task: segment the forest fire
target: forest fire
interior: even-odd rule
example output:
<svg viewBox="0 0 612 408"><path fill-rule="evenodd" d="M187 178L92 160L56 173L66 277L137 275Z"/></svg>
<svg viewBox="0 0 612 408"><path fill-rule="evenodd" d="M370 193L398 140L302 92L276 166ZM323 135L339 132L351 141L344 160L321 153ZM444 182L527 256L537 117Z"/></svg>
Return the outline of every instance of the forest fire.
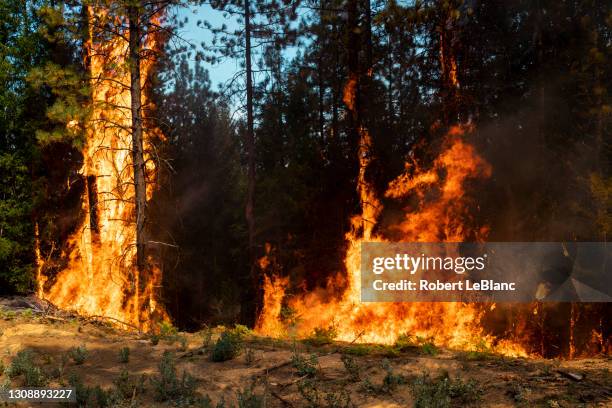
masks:
<svg viewBox="0 0 612 408"><path fill-rule="evenodd" d="M91 111L89 121L82 125L86 136L86 145L83 151L84 161L80 172L85 182L85 190L82 196L83 221L69 241L69 265L52 281L44 282L45 277L39 277L39 295L58 306L88 316L103 316L142 329L148 330L153 314L163 316L162 307L156 302L156 289L161 283L161 274L158 268L148 266L146 282L141 282L144 275L136 270L135 188L131 130L132 121L128 53L128 41L122 36L99 40L93 33L94 22L89 21L89 38L86 44L85 64L90 73ZM158 128L144 128L146 180L153 180L156 169L155 161L147 157L151 140L162 136ZM143 60L141 66L141 88L148 86L153 61ZM153 36L147 36L144 48L158 50L162 44ZM89 7L89 18L106 18L105 11ZM155 185L149 182L145 185L147 199L151 198ZM143 91L143 105L151 104Z"/></svg>
<svg viewBox="0 0 612 408"><path fill-rule="evenodd" d="M353 218L353 230L346 235L348 246L345 261L347 280L341 273L329 280L326 288L306 295L286 298L286 305L295 311L299 319L297 334L306 337L316 328L333 325L339 340L393 344L401 334L430 339L436 344L459 349L470 349L483 344L499 353L512 356L524 356L528 353L519 345L487 335L479 322L484 311L482 305L462 303L360 303L360 244L364 241L385 241L384 237L372 232L376 224L378 214L370 214L360 236L360 228L365 216L360 215ZM411 242L464 241L471 233L482 239L486 236L486 227L475 228L467 210L469 198L464 194L464 185L467 180L490 177L491 168L462 137L469 127L454 127L447 133L444 149L428 171L411 164L406 165L406 172L390 183L385 195L394 199L412 194L420 198L416 210L406 212L404 220L394 227L400 234L400 241ZM258 330L266 335L281 335L280 310L286 282L277 277L277 281L267 281L264 312L259 321ZM333 296L341 288L345 289L338 299ZM434 193L435 199L425 197Z"/></svg>
<svg viewBox="0 0 612 408"><path fill-rule="evenodd" d="M360 242L385 241L385 237L374 231L383 207L365 176L370 160L371 139L367 128L360 125L359 170L357 186L363 213L352 218L352 229L346 236L348 246L345 258L346 276L338 274L328 280L326 288L307 294L286 299L287 306L294 310L300 320L297 329L298 336L307 336L315 329L333 326L340 340L352 342L369 342L391 344L402 334L433 340L434 344L467 350L485 342L487 347L505 355L520 356L528 354L521 346L486 335L480 323L482 311L476 304L456 303L403 303L381 304L360 302ZM393 228L399 235L398 240L406 242L462 242L474 235L481 240L486 237L487 228L474 226L468 208L469 199L464 190L464 184L471 179L488 178L491 174L491 166L476 153L473 147L461 138L471 130L469 126L456 126L451 128L445 138L443 150L429 170L422 169L411 163L407 163L405 172L389 184L385 197L400 198L415 194L419 202L414 210L406 212L404 220ZM281 308L287 281L278 277L273 281L266 277L263 312L258 321L258 330L265 335L282 335ZM356 113L357 78L351 77L344 88L344 101L350 112ZM339 290L344 290L339 298L335 297Z"/></svg>

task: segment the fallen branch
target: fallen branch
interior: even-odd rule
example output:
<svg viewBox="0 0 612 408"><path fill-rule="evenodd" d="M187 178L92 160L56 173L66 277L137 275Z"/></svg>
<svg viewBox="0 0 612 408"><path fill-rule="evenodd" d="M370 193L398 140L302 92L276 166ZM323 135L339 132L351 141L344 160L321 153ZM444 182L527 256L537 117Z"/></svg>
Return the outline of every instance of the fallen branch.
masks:
<svg viewBox="0 0 612 408"><path fill-rule="evenodd" d="M99 319L104 320L110 320L134 329L138 331L138 333L141 333L141 330L137 327L129 323L127 323L121 320L111 317L107 316L95 315L94 316L90 316L83 318L86 320L95 320Z"/></svg>
<svg viewBox="0 0 612 408"><path fill-rule="evenodd" d="M565 377L570 379L574 381L581 381L584 379L584 375L579 374L561 370L558 370L556 371Z"/></svg>

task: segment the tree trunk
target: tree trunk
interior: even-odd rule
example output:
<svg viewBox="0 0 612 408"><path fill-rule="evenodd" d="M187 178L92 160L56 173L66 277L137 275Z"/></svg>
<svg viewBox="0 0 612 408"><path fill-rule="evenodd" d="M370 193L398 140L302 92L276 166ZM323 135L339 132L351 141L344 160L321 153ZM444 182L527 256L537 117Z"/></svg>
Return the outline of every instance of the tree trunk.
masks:
<svg viewBox="0 0 612 408"><path fill-rule="evenodd" d="M246 142L248 174L245 213L248 229L248 247L250 267L250 274L255 295L255 314L249 318L256 319L261 307L261 296L259 295L261 291L260 277L256 266L255 245L254 212L255 165L255 139L254 134L253 101L252 66L251 57L251 25L250 0L244 0L245 47L246 90L247 124L247 129Z"/></svg>
<svg viewBox="0 0 612 408"><path fill-rule="evenodd" d="M137 266L139 273L145 270L146 259L145 252L146 242L145 238L146 204L146 194L145 169L143 149L143 126L141 92L140 61L140 14L139 5L134 6L129 6L127 10L129 22L129 58L130 80L131 109L132 121L132 155L134 174L136 217L136 251ZM144 280L139 280L141 285L145 283Z"/></svg>

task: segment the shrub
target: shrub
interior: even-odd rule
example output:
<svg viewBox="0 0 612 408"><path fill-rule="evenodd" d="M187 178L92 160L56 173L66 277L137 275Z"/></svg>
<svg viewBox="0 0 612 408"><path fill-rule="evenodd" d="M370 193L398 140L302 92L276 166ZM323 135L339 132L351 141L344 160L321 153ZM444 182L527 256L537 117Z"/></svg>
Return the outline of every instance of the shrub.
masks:
<svg viewBox="0 0 612 408"><path fill-rule="evenodd" d="M150 340L151 344L155 346L156 345L159 343L160 337L158 334L151 334L150 336Z"/></svg>
<svg viewBox="0 0 612 408"><path fill-rule="evenodd" d="M344 349L344 353L359 356L363 356L368 355L374 351L374 347L370 345L364 344L357 344L348 347Z"/></svg>
<svg viewBox="0 0 612 408"><path fill-rule="evenodd" d="M156 401L167 401L172 400L176 403L181 403L190 404L196 401L196 395L195 391L196 385L196 379L188 373L184 371L180 381L177 376L174 357L170 352L166 351L163 355L158 367L159 371L159 376L152 378L155 394Z"/></svg>
<svg viewBox="0 0 612 408"><path fill-rule="evenodd" d="M31 387L39 387L44 386L47 382L47 380L41 369L34 364L33 359L33 353L29 350L20 350L10 364L6 369L6 375L11 379L21 375L24 375L24 386Z"/></svg>
<svg viewBox="0 0 612 408"><path fill-rule="evenodd" d="M120 372L119 376L112 382L115 386L117 394L123 399L127 399L131 398L135 394L140 394L144 392L146 378L145 374L136 379L130 376L128 371L124 369Z"/></svg>
<svg viewBox="0 0 612 408"><path fill-rule="evenodd" d="M124 347L119 350L119 362L125 364L129 362L129 359L130 351L129 347Z"/></svg>
<svg viewBox="0 0 612 408"><path fill-rule="evenodd" d="M354 382L359 380L360 376L359 371L359 367L353 358L348 355L344 354L341 356L341 360L349 376L349 379Z"/></svg>
<svg viewBox="0 0 612 408"><path fill-rule="evenodd" d="M336 328L332 325L327 328L315 328L312 334L307 338L303 341L315 346L320 346L333 343L333 341L337 336L337 332Z"/></svg>
<svg viewBox="0 0 612 408"><path fill-rule="evenodd" d="M300 354L299 354L295 349L291 359L292 365L297 371L298 375L312 377L316 374L318 362L317 354L311 354L309 358L307 359Z"/></svg>
<svg viewBox="0 0 612 408"><path fill-rule="evenodd" d="M89 405L89 402L91 394L91 389L85 386L80 378L75 373L71 373L68 381L70 386L75 389L75 395L77 406L81 407L85 407Z"/></svg>
<svg viewBox="0 0 612 408"><path fill-rule="evenodd" d="M430 342L426 342L421 345L421 353L429 355L434 356L438 354L438 350L436 346L432 343Z"/></svg>
<svg viewBox="0 0 612 408"><path fill-rule="evenodd" d="M213 347L211 354L211 360L215 362L220 362L230 360L238 356L242 348L242 338L241 334L233 330L225 330L221 335Z"/></svg>
<svg viewBox="0 0 612 408"><path fill-rule="evenodd" d="M32 352L26 349L18 352L6 370L6 373L9 378L14 378L25 373L29 367L33 366L33 359Z"/></svg>
<svg viewBox="0 0 612 408"><path fill-rule="evenodd" d="M445 373L437 378L433 379L426 373L416 379L412 385L413 392L415 400L415 408L425 408L434 407L445 408L453 406L461 406L478 401L481 397L482 392L477 386L475 382L471 380L465 383L458 379L454 381Z"/></svg>
<svg viewBox="0 0 612 408"><path fill-rule="evenodd" d="M384 359L383 362L383 367L386 371L386 375L383 379L381 390L388 393L394 390L398 385L405 384L407 381L403 375L399 374L395 374L388 360Z"/></svg>
<svg viewBox="0 0 612 408"><path fill-rule="evenodd" d="M82 345L78 347L74 347L69 350L69 355L72 359L76 365L82 365L85 361L88 355L88 351L85 345Z"/></svg>
<svg viewBox="0 0 612 408"><path fill-rule="evenodd" d="M298 390L303 399L306 401L306 407L311 408L318 408L322 407L333 408L347 408L351 406L351 402L349 394L344 390L339 393L334 392L324 393L320 393L316 386L316 384L314 380L307 379L298 383Z"/></svg>
<svg viewBox="0 0 612 408"><path fill-rule="evenodd" d="M160 337L165 338L171 338L177 335L178 334L178 330L177 328L173 326L171 322L162 321L159 325L159 333Z"/></svg>

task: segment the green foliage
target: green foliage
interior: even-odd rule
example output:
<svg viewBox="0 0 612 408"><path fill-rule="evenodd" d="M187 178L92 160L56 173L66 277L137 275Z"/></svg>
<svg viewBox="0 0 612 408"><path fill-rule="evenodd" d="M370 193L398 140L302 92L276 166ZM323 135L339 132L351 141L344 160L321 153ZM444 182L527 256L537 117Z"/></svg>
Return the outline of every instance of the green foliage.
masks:
<svg viewBox="0 0 612 408"><path fill-rule="evenodd" d="M304 342L317 346L320 346L333 343L333 341L337 336L337 332L336 328L332 325L328 326L330 327L325 328L323 327L315 328L313 332L309 337L304 340Z"/></svg>
<svg viewBox="0 0 612 408"><path fill-rule="evenodd" d="M189 404L196 401L196 379L188 373L184 371L180 380L177 376L174 357L171 352L165 351L158 366L159 375L151 379L153 386L156 401L172 401L176 403L184 403Z"/></svg>
<svg viewBox="0 0 612 408"><path fill-rule="evenodd" d="M128 347L122 347L119 351L119 362L125 364L127 364L129 361L130 352L130 348Z"/></svg>
<svg viewBox="0 0 612 408"><path fill-rule="evenodd" d="M298 382L298 391L305 401L305 406L309 408L318 408L322 407L333 408L347 408L351 406L350 396L346 390L343 390L339 392L322 392L318 390L316 382L311 379L305 379L305 380Z"/></svg>
<svg viewBox="0 0 612 408"><path fill-rule="evenodd" d="M408 348L409 348L417 347L417 340L414 336L404 333L398 336L394 345L397 349L402 350L402 351Z"/></svg>
<svg viewBox="0 0 612 408"><path fill-rule="evenodd" d="M432 379L426 372L415 380L412 385L413 393L415 397L415 408L445 408L453 406L462 406L479 401L481 397L482 391L473 380L467 382L463 382L459 379L453 381L446 372L438 378Z"/></svg>
<svg viewBox="0 0 612 408"><path fill-rule="evenodd" d="M392 368L388 360L383 360L383 368L386 372L385 378L384 376L381 391L388 393L392 391L399 385L406 384L407 382L406 378L400 374L396 374Z"/></svg>
<svg viewBox="0 0 612 408"><path fill-rule="evenodd" d="M345 348L343 351L347 354L349 354L359 356L363 356L368 355L375 351L375 347L370 345L364 344L356 344Z"/></svg>
<svg viewBox="0 0 612 408"><path fill-rule="evenodd" d="M211 360L215 362L220 362L230 360L238 356L243 346L242 332L233 330L226 330L221 333L211 352Z"/></svg>
<svg viewBox="0 0 612 408"><path fill-rule="evenodd" d="M296 369L299 376L305 376L312 377L316 374L318 365L318 359L317 355L313 353L307 358L301 354L294 350L291 359L292 366Z"/></svg>
<svg viewBox="0 0 612 408"><path fill-rule="evenodd" d="M434 356L438 354L438 350L436 346L432 343L430 342L426 342L421 345L421 353L429 355Z"/></svg>
<svg viewBox="0 0 612 408"><path fill-rule="evenodd" d="M89 353L85 345L79 345L81 346L71 348L69 351L69 355L70 357L76 365L82 365L85 361L87 358Z"/></svg>
<svg viewBox="0 0 612 408"><path fill-rule="evenodd" d="M352 357L346 354L341 355L341 360L349 376L349 379L354 382L360 380L360 368L359 366Z"/></svg>
<svg viewBox="0 0 612 408"><path fill-rule="evenodd" d="M178 334L178 330L177 328L173 326L171 322L163 321L159 324L159 336L162 338L166 339L170 339L177 335Z"/></svg>
<svg viewBox="0 0 612 408"><path fill-rule="evenodd" d="M31 221L31 213L33 206L29 170L26 164L26 158L22 155L15 153L3 153L0 149L0 232L0 266L0 287L19 292L26 292L33 287L34 274L33 263L34 230Z"/></svg>
<svg viewBox="0 0 612 408"><path fill-rule="evenodd" d="M5 371L6 375L11 379L23 375L24 379L24 385L31 387L39 387L45 385L47 381L41 369L35 365L33 358L33 354L29 349L19 351Z"/></svg>
<svg viewBox="0 0 612 408"><path fill-rule="evenodd" d="M135 394L140 394L144 392L146 377L145 375L142 375L137 378L132 377L126 369L123 369L115 380L112 381L115 386L116 392L119 397L125 399L129 399Z"/></svg>

